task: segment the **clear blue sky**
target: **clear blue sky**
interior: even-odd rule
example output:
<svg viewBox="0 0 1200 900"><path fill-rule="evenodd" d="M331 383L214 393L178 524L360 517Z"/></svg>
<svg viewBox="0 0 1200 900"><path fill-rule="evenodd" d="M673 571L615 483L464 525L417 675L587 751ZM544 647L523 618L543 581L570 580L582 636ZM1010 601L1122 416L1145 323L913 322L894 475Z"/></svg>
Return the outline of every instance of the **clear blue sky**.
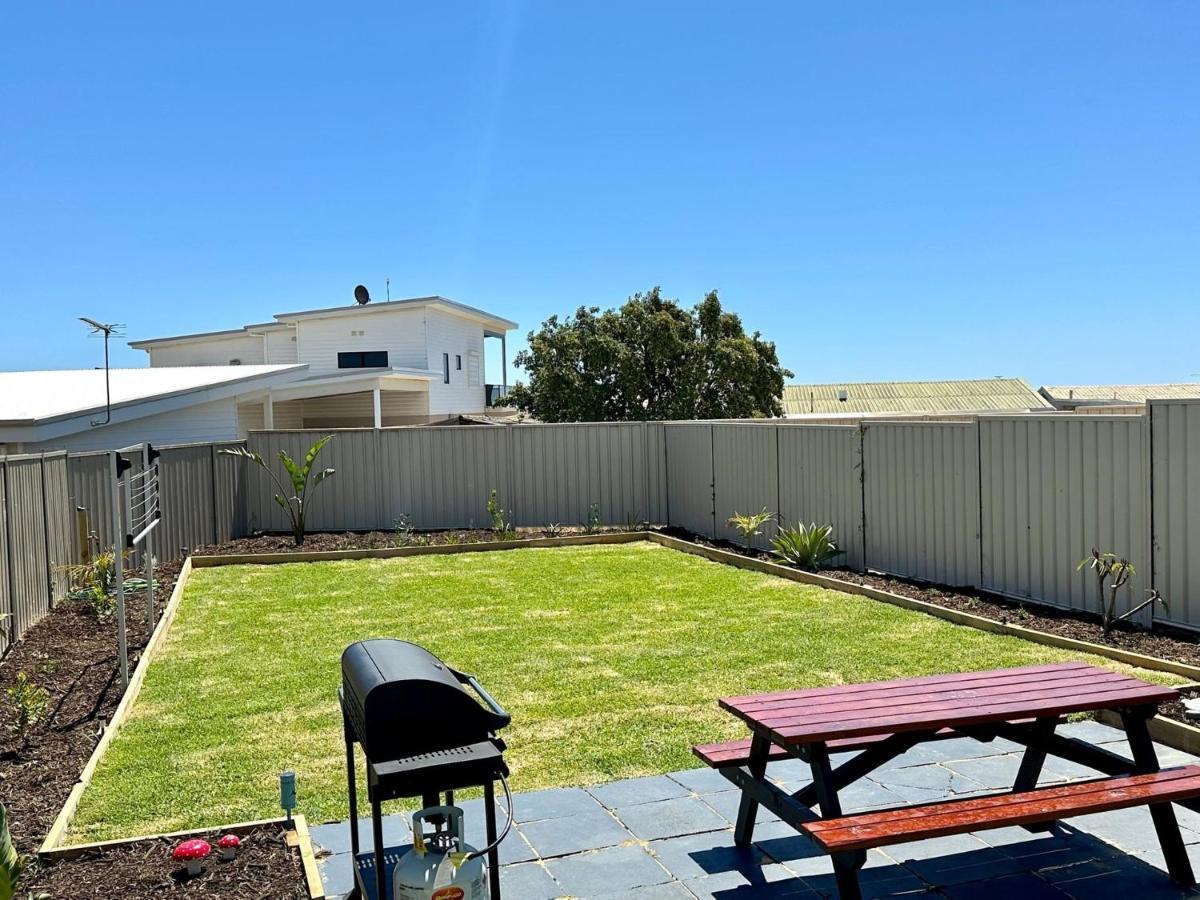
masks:
<svg viewBox="0 0 1200 900"><path fill-rule="evenodd" d="M76 315L126 323L130 339L237 326L286 310L347 302L361 280L380 298L388 276L393 297L438 293L518 319L522 336L546 317L584 304L608 306L654 284L692 304L709 288L777 345L799 381L1023 375L1035 383L1190 379L1200 370L1200 4L1192 0L1008 2L562 3L462 2L365 4L9 3L0 30L0 297L6 324L0 369L82 367L100 360ZM119 347L116 361L141 366L145 355Z"/></svg>

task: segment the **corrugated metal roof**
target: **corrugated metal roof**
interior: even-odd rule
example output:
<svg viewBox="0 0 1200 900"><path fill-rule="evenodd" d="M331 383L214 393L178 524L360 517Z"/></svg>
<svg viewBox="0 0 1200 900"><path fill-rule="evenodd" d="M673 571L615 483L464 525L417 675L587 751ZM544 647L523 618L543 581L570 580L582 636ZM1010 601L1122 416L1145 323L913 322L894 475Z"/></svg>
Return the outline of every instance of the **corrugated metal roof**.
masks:
<svg viewBox="0 0 1200 900"><path fill-rule="evenodd" d="M812 413L977 412L996 410L1023 410L1052 408L1049 403L1021 378L991 378L985 379L942 381L861 382L785 386L783 400L785 414L795 415ZM846 400L839 399L841 392L845 392Z"/></svg>
<svg viewBox="0 0 1200 900"><path fill-rule="evenodd" d="M1162 384L1096 385L1049 385L1041 387L1041 393L1054 402L1093 402L1144 403L1149 399L1179 399L1200 398L1200 383L1166 383Z"/></svg>
<svg viewBox="0 0 1200 900"><path fill-rule="evenodd" d="M106 402L105 373L103 369L0 372L0 423L31 423L105 408ZM291 371L302 372L307 368L301 365L240 365L110 369L111 401L114 407L258 378Z"/></svg>

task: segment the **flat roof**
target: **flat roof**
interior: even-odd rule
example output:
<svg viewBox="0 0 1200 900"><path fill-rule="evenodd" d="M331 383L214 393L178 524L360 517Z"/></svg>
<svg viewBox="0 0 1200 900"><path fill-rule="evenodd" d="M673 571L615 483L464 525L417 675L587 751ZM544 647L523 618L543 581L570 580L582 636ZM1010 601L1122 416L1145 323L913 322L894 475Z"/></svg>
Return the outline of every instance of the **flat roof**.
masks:
<svg viewBox="0 0 1200 900"><path fill-rule="evenodd" d="M1164 383L1160 384L1088 385L1042 385L1041 393L1053 401L1070 402L1121 404L1142 404L1151 399L1183 399L1200 398L1200 383Z"/></svg>
<svg viewBox="0 0 1200 900"><path fill-rule="evenodd" d="M0 372L0 426L28 426L103 411L106 407L105 373L103 369L77 369ZM254 382L277 375L304 371L307 365L265 365L116 368L110 370L111 406L116 408L244 382Z"/></svg>
<svg viewBox="0 0 1200 900"><path fill-rule="evenodd" d="M250 335L262 331L283 328L300 319L362 314L402 308L434 305L493 324L506 331L518 328L518 323L468 305L437 295L402 299L391 301L373 301L365 305L351 304L276 314L275 321L249 325L236 329L201 332L131 341L127 344L135 349L180 342L227 338ZM501 335L501 331L489 331L488 334Z"/></svg>
<svg viewBox="0 0 1200 900"><path fill-rule="evenodd" d="M931 381L851 382L784 386L783 404L786 415L813 414L914 412L981 412L1001 410L1051 409L1051 404L1021 378L987 378L978 379ZM841 392L845 392L846 400L839 399Z"/></svg>

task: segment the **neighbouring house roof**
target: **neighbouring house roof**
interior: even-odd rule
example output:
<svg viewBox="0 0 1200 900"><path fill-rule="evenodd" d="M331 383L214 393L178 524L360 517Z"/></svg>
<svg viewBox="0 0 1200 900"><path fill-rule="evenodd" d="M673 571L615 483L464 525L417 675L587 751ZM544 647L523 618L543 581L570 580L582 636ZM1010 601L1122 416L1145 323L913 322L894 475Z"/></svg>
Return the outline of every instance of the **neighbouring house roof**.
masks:
<svg viewBox="0 0 1200 900"><path fill-rule="evenodd" d="M365 305L354 304L277 314L274 322L250 324L238 329L203 332L131 341L128 345L135 349L145 349L174 343L221 339L243 335L260 334L265 331L282 329L299 320L315 318L325 318L376 313L389 310L433 306L476 320L484 324L486 335L499 337L518 327L517 323L476 308L436 295L426 297L412 298L378 302L373 301Z"/></svg>
<svg viewBox="0 0 1200 900"><path fill-rule="evenodd" d="M783 400L785 415L794 416L814 414L981 412L1004 410L1036 410L1052 408L1050 403L1021 378L989 378L968 380L939 381L855 382L785 386Z"/></svg>
<svg viewBox="0 0 1200 900"><path fill-rule="evenodd" d="M232 396L289 382L308 369L305 364L137 368L115 368L110 370L111 407L115 420L132 418ZM0 372L0 428L29 432L55 425L53 437L88 427L88 420L106 411L105 373L103 369ZM30 433L20 436L19 440L32 441L48 436Z"/></svg>
<svg viewBox="0 0 1200 900"><path fill-rule="evenodd" d="M1200 383L1167 383L1163 384L1093 385L1048 385L1040 387L1040 393L1055 405L1088 404L1143 404L1149 399L1179 399L1200 398Z"/></svg>

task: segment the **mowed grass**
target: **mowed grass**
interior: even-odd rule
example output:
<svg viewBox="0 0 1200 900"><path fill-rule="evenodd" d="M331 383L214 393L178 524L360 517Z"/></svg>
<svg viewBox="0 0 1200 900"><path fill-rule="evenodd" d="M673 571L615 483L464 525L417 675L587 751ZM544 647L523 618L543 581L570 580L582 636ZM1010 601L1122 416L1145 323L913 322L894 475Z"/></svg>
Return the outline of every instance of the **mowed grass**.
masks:
<svg viewBox="0 0 1200 900"><path fill-rule="evenodd" d="M456 667L476 674L514 717L506 732L515 790L586 784L695 766L690 744L744 735L744 728L715 704L722 695L1059 661L1078 655L954 625L883 603L723 566L648 543L355 561L200 569L195 571L165 645L153 661L131 717L105 756L84 795L71 838L90 841L278 816L277 773L290 768L298 773L300 811L315 823L347 817L341 723L336 701L341 650L354 640L392 636L421 643ZM1112 666L1160 681L1171 677Z"/></svg>

